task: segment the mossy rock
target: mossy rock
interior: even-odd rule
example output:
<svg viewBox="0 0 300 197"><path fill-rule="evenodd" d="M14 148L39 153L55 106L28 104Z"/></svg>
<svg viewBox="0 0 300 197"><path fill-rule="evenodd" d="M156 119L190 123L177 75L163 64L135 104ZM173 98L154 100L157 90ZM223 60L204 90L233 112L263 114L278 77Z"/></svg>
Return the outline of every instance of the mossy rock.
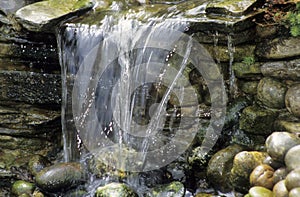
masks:
<svg viewBox="0 0 300 197"><path fill-rule="evenodd" d="M130 187L125 184L121 183L110 183L106 185L101 187L98 187L96 191L95 197L138 197L138 196Z"/></svg>
<svg viewBox="0 0 300 197"><path fill-rule="evenodd" d="M258 107L259 106L249 106L244 109L241 116L240 120L240 124L239 128L253 134L258 134L263 135L270 134L272 131L274 120L275 120L277 116L277 112L270 110Z"/></svg>

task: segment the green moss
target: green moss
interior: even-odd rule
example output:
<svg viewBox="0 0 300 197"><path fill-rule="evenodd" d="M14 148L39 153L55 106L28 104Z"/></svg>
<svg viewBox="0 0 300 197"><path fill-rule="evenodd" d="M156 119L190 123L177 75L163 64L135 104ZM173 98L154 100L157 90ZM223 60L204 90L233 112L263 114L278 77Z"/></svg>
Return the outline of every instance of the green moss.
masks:
<svg viewBox="0 0 300 197"><path fill-rule="evenodd" d="M296 8L292 11L288 12L286 16L286 21L287 25L290 29L290 31L291 35L295 37L300 35L300 3L299 1L296 5Z"/></svg>
<svg viewBox="0 0 300 197"><path fill-rule="evenodd" d="M51 7L54 8L64 9L66 11L71 12L78 9L85 7L92 3L90 0L63 0L65 1L57 0L49 0L48 2Z"/></svg>
<svg viewBox="0 0 300 197"><path fill-rule="evenodd" d="M248 56L244 57L244 58L242 62L248 66L249 66L255 63L255 58L252 56Z"/></svg>

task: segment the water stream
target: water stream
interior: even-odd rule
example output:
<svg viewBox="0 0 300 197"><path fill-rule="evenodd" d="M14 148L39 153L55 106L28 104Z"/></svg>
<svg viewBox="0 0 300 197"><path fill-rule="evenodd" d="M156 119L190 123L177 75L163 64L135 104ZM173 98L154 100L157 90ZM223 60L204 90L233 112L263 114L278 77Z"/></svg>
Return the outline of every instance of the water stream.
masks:
<svg viewBox="0 0 300 197"><path fill-rule="evenodd" d="M202 126L208 123L202 146L202 154L206 155L214 145L220 134L224 121L226 97L222 75L214 61L204 47L194 40L192 34L189 30L189 23L185 20L169 20L170 12L158 17L130 12L114 12L104 14L92 13L84 20L77 23L67 23L60 29L58 41L60 50L63 80L63 124L65 161L84 161L91 156L113 169L126 172L144 172L157 170L169 164L180 157L194 142L194 137ZM201 92L191 84L186 71L195 68L203 77L209 90L211 103L210 116L203 119L200 96ZM139 189L135 178L127 177L127 182L135 188ZM100 185L99 180L90 180L90 185ZM89 18L97 18L94 24L89 23Z"/></svg>

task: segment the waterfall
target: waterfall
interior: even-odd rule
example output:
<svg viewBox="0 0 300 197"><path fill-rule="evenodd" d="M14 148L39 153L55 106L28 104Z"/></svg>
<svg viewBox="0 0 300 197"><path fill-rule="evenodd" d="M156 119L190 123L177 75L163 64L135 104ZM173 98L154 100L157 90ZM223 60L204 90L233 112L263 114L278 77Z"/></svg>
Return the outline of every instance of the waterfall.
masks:
<svg viewBox="0 0 300 197"><path fill-rule="evenodd" d="M170 17L175 13L168 13L155 17L148 14L142 15L131 10L127 12L91 13L89 17L77 23L65 23L61 28L59 34L59 41L64 89L63 98L63 129L65 142L66 160L79 160L89 153L114 169L130 172L143 172L158 169L174 161L189 148L193 142L195 136L202 125L200 103L198 99L199 90L191 85L189 78L185 73L186 69L196 68L206 81L211 97L211 121L207 129L202 149L204 155L213 147L220 134L223 125L226 103L226 95L223 82L223 78L216 64L205 48L194 39L188 21ZM92 19L98 23L91 24Z"/></svg>

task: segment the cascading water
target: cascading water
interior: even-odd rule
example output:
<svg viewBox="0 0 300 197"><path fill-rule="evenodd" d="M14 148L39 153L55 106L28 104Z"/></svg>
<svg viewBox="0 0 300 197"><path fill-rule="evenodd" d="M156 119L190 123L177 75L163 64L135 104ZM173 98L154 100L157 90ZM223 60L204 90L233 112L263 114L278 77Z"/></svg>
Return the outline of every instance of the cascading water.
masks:
<svg viewBox="0 0 300 197"><path fill-rule="evenodd" d="M203 46L193 39L192 35L188 35L189 23L185 20L167 18L175 14L171 12L159 17L147 16L147 12L136 12L132 10L125 13L117 13L113 11L106 13L91 13L91 16L77 23L65 23L59 34L59 41L63 80L63 127L65 147L65 161L83 160L83 162L92 155L95 160L99 160L111 169L128 172L144 172L160 169L178 158L193 144L194 137L207 120L201 120L201 110L198 89L192 86L184 71L188 69L197 69L204 79L210 92L211 102L211 118L206 130L201 148L204 156L214 146L224 123L224 117L226 102L226 96L222 76L213 60ZM128 176L127 181L135 188L139 188L135 179ZM95 17L99 19L98 23L91 25L88 20ZM92 185L99 182L91 180Z"/></svg>

